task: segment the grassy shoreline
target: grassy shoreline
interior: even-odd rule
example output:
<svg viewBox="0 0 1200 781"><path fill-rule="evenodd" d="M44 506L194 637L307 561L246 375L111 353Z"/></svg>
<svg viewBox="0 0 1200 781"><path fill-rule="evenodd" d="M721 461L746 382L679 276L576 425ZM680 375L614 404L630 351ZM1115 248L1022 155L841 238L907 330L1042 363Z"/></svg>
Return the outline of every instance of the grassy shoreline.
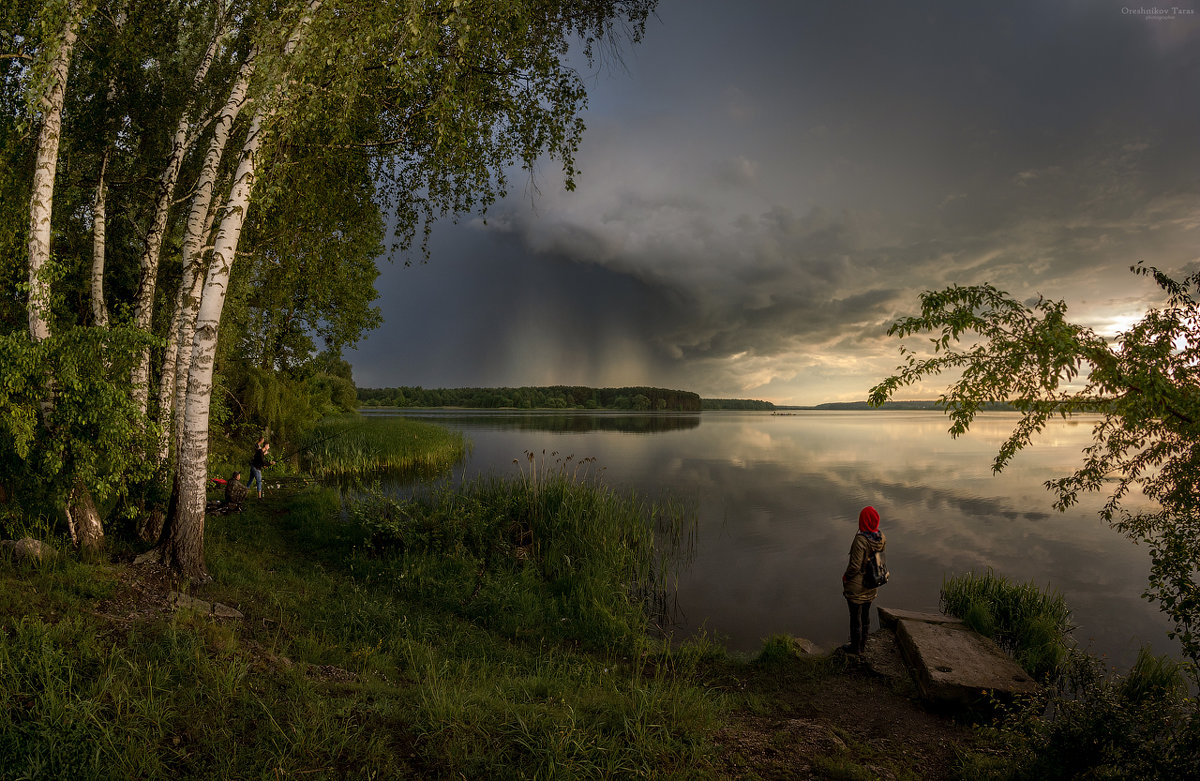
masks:
<svg viewBox="0 0 1200 781"><path fill-rule="evenodd" d="M382 472L404 472L412 474L433 475L443 472L459 462L469 450L469 444L462 434L431 423L404 418L375 417L368 419L360 415L327 418L318 423L296 448L302 471L319 478L361 476Z"/></svg>
<svg viewBox="0 0 1200 781"><path fill-rule="evenodd" d="M208 565L215 581L193 595L237 608L246 618L226 621L192 611L168 612L153 598L142 604L129 595L156 585L146 568L81 564L65 557L42 569L0 567L6 603L0 613L0 700L11 703L0 720L0 755L10 758L0 777L126 778L131 777L246 777L312 774L318 777L515 777L533 774L684 777L708 764L703 736L716 716L716 704L675 677L691 661L686 654L630 655L588 652L566 632L532 623L509 630L489 628L460 608L456 594L437 601L405 595L414 574L364 550L362 529L341 520L337 493L325 489L253 505L243 513L212 517Z"/></svg>
<svg viewBox="0 0 1200 781"><path fill-rule="evenodd" d="M431 485L404 501L368 491L349 501L336 489L314 486L249 502L244 512L209 516L205 551L212 580L189 596L239 610L241 618L223 618L204 608L180 608L169 594L182 586L156 564L133 565L135 549L117 550L111 562L82 561L67 553L39 566L0 559L0 780L34 778L113 779L138 778L786 778L877 779L1042 778L1097 735L1118 736L1107 754L1089 754L1098 767L1131 769L1148 778L1186 766L1200 720L1172 671L1149 657L1126 679L1106 679L1090 660L1073 653L1069 690L1053 703L1061 718L1044 720L1047 700L1028 704L980 732L919 704L911 681L880 678L843 655L804 654L789 636L770 637L754 659L731 654L704 639L671 646L647 630L670 573L660 543L685 521L681 509L614 492L591 477L590 463L546 462L530 453L518 477L482 479L455 489ZM958 609L1003 631L1035 595L989 575L987 580L961 579L957 589L970 599ZM454 438L386 432L375 444L450 443ZM342 463L369 463L361 447ZM1156 726L1153 715L1171 714L1172 727ZM1009 633L1039 640L1045 632Z"/></svg>
<svg viewBox="0 0 1200 781"><path fill-rule="evenodd" d="M681 778L775 777L816 767L827 777L871 778L869 767L888 767L896 778L949 778L945 721L920 712L906 692L860 674L836 657L797 656L785 637L759 660L735 658L702 641L673 647L649 638L635 592L616 602L601 599L612 572L630 574L631 522L650 508L586 482L539 474L535 488L530 475L451 496L428 496L403 509L426 527L427 540L405 528L404 551L386 543L387 523L363 524L376 509L346 514L336 490L311 487L291 496L273 495L239 513L209 517L207 557L213 580L190 595L234 608L245 616L235 620L169 606L170 574L152 565L132 566L130 550L111 563L83 563L66 554L38 567L0 561L0 703L0 778ZM922 722L929 754L881 756L878 744L857 733L859 716L841 706L846 688L890 701L906 725ZM457 536L433 532L450 516L474 518L509 542L494 546L465 525ZM830 742L817 745L795 724L816 714L843 725L822 727ZM533 521L541 551L519 551L529 543L498 510ZM604 533L618 538L608 551L587 552Z"/></svg>

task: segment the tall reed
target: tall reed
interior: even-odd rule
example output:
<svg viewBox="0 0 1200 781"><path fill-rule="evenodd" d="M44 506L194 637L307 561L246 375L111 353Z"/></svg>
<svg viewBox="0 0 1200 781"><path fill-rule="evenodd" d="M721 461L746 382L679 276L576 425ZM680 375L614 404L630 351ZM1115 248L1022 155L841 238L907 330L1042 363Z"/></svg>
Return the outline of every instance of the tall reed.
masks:
<svg viewBox="0 0 1200 781"><path fill-rule="evenodd" d="M517 633L538 632L575 639L592 647L630 649L645 642L647 629L670 601L673 551L659 541L678 539L690 520L686 509L675 501L653 501L618 493L598 481L591 460L560 459L551 466L533 457L520 478L483 477L455 490L442 486L402 501L371 491L357 500L350 513L364 529L374 550L392 555L397 569L412 589L428 590L431 597L455 593L462 609L496 629Z"/></svg>
<svg viewBox="0 0 1200 781"><path fill-rule="evenodd" d="M961 618L971 628L986 636L996 639L998 643L1012 653L1017 662L1034 675L1045 676L1054 674L1066 660L1070 648L1069 635L1072 629L1069 610L1061 594L1052 590L1044 590L1033 583L1014 583L989 569L986 573L969 572L957 577L944 578L940 595L942 610L946 613Z"/></svg>
<svg viewBox="0 0 1200 781"><path fill-rule="evenodd" d="M462 434L430 423L397 417L342 416L325 419L309 432L296 449L303 469L317 477L339 477L371 474L381 472L410 472L427 475L442 472L461 460L469 447Z"/></svg>

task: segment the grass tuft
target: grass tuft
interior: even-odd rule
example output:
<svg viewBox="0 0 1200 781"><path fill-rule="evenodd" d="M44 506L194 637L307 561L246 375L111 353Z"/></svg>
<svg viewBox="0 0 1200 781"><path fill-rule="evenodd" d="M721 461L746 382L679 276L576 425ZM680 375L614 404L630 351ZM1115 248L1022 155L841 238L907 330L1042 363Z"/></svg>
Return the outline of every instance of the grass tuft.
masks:
<svg viewBox="0 0 1200 781"><path fill-rule="evenodd" d="M1061 594L1054 591L1044 591L1032 583L1014 583L990 570L984 574L969 572L961 576L944 578L941 590L942 612L961 618L967 626L984 635L992 638L1012 654L1019 664L1032 674L1043 678L1054 675L1067 660L1070 649L1070 612Z"/></svg>

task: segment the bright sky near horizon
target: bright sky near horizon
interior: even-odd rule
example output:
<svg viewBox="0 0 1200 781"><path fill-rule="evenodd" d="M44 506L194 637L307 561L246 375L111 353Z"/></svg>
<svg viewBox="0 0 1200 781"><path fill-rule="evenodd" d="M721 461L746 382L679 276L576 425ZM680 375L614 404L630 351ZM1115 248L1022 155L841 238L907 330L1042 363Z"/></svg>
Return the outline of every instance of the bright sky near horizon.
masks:
<svg viewBox="0 0 1200 781"><path fill-rule="evenodd" d="M611 62L585 73L590 95L577 191L566 193L552 161L541 167L536 193L517 176L513 193L482 220L436 225L429 264L379 263L383 326L348 353L359 386L649 385L794 405L860 399L899 363L898 343L884 334L891 321L914 310L919 292L952 284L991 283L1019 297L1064 298L1072 318L1111 333L1158 300L1154 284L1128 271L1139 260L1179 274L1197 270L1200 248L1200 0L1162 9L1107 2L917 3L663 0L640 45L624 49L624 68ZM932 398L942 386L934 382L906 396Z"/></svg>

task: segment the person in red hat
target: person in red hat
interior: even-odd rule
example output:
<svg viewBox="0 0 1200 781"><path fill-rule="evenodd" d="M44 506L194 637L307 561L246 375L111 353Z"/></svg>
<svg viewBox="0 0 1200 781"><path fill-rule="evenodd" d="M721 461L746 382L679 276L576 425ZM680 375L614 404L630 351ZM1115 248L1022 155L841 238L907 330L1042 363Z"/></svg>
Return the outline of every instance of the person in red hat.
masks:
<svg viewBox="0 0 1200 781"><path fill-rule="evenodd" d="M844 595L848 604L850 620L850 642L840 648L844 652L857 655L865 651L870 625L870 608L877 595L877 588L865 588L863 581L864 570L868 559L886 548L886 537L879 531L880 515L873 507L867 506L860 511L858 525L859 530L855 535L849 554L848 565L842 577Z"/></svg>

